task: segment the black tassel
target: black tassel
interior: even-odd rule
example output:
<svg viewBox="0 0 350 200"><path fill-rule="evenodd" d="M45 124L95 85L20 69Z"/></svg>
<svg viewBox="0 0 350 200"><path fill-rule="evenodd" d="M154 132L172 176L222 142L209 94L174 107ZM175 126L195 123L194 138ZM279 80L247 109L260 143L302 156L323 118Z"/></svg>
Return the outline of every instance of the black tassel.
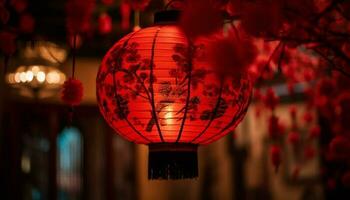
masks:
<svg viewBox="0 0 350 200"><path fill-rule="evenodd" d="M149 147L148 175L148 179L161 179L166 180L170 179L174 180L181 179L190 179L198 177L198 166L197 149L197 145L176 143L172 144L166 143L164 144L151 144Z"/></svg>

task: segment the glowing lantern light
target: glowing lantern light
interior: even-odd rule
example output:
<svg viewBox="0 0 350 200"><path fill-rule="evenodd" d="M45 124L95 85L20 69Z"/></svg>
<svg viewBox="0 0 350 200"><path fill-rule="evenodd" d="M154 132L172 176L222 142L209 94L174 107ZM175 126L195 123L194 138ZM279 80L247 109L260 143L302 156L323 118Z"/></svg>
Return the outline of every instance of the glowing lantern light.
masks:
<svg viewBox="0 0 350 200"><path fill-rule="evenodd" d="M243 118L247 110L251 98L252 84L246 74L235 78L219 78L214 72L206 60L205 49L208 39L200 39L191 43L174 23L178 13L173 10L156 14L154 26L136 31L124 37L111 48L105 56L103 60L97 76L97 97L100 110L105 119L114 130L128 140L140 144L147 144L149 148L149 154L148 175L149 179L173 179L192 178L198 176L197 163L197 145L205 145L215 141L232 131Z"/></svg>

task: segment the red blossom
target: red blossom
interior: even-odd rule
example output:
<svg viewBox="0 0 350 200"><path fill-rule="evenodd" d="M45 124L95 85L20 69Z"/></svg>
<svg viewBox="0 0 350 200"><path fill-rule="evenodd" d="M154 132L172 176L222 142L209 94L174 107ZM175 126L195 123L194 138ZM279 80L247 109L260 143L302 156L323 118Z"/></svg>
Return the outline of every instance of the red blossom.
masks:
<svg viewBox="0 0 350 200"><path fill-rule="evenodd" d="M275 169L275 172L277 172L281 162L281 151L280 147L276 145L272 145L270 148L270 156L271 162Z"/></svg>
<svg viewBox="0 0 350 200"><path fill-rule="evenodd" d="M310 131L310 136L309 134L310 138L319 138L321 131L319 126L316 126L312 127Z"/></svg>
<svg viewBox="0 0 350 200"><path fill-rule="evenodd" d="M303 115L303 119L305 123L309 124L313 121L313 117L314 118L312 113L310 112L305 112Z"/></svg>
<svg viewBox="0 0 350 200"><path fill-rule="evenodd" d="M329 145L329 153L330 159L335 160L341 160L346 159L350 157L350 140L343 136L335 136L337 137L333 138Z"/></svg>
<svg viewBox="0 0 350 200"><path fill-rule="evenodd" d="M277 116L273 115L269 118L268 129L268 131L269 137L273 139L277 139L283 135L284 131L284 127L280 124L279 119Z"/></svg>
<svg viewBox="0 0 350 200"><path fill-rule="evenodd" d="M71 106L75 106L80 104L82 100L83 94L83 86L80 80L72 78L69 78L64 84L61 93L61 100L66 104Z"/></svg>
<svg viewBox="0 0 350 200"><path fill-rule="evenodd" d="M234 77L240 78L242 75L247 73L249 67L254 61L256 57L257 53L256 48L251 40L245 39L239 39L231 34L229 37L223 37L218 39L214 41L209 44L208 53L208 59L211 64L219 74L224 75L230 75Z"/></svg>
<svg viewBox="0 0 350 200"><path fill-rule="evenodd" d="M67 16L66 23L67 29L70 34L85 33L89 32L91 29L91 19L93 11L95 7L95 0L68 0L66 4L66 12Z"/></svg>
<svg viewBox="0 0 350 200"><path fill-rule="evenodd" d="M300 134L297 132L293 131L289 133L288 138L288 142L293 145L295 145L299 143L300 141Z"/></svg>
<svg viewBox="0 0 350 200"><path fill-rule="evenodd" d="M334 80L329 78L323 78L318 84L318 93L319 95L324 96L330 97L335 95L336 89L336 84Z"/></svg>
<svg viewBox="0 0 350 200"><path fill-rule="evenodd" d="M297 107L294 105L293 105L289 107L289 112L292 119L296 119L297 111Z"/></svg>
<svg viewBox="0 0 350 200"><path fill-rule="evenodd" d="M128 3L122 2L120 6L121 22L121 26L122 30L128 30L130 27L130 18L131 8L129 4Z"/></svg>
<svg viewBox="0 0 350 200"><path fill-rule="evenodd" d="M199 36L203 36L212 34L218 30L222 27L223 21L220 10L217 6L215 6L212 0L189 0L181 15L179 23L180 27L187 36L191 38L196 38Z"/></svg>
<svg viewBox="0 0 350 200"><path fill-rule="evenodd" d="M150 1L151 0L125 0L126 3L130 4L130 5L134 11L135 10L141 11L143 10L147 7Z"/></svg>
<svg viewBox="0 0 350 200"><path fill-rule="evenodd" d="M266 1L259 1L252 3L248 3L244 4L242 13L242 22L241 24L243 29L250 34L255 36L277 35L282 26L282 6L279 0L268 0Z"/></svg>
<svg viewBox="0 0 350 200"><path fill-rule="evenodd" d="M275 109L279 102L279 98L276 94L274 90L272 88L268 88L266 92L266 94L264 98L264 103L266 107L272 110L274 110Z"/></svg>

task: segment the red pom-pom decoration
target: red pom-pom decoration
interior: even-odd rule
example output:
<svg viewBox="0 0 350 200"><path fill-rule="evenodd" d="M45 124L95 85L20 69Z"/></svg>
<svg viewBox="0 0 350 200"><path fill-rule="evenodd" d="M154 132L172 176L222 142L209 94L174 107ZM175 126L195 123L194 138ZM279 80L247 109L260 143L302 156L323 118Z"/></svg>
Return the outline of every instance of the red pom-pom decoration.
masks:
<svg viewBox="0 0 350 200"><path fill-rule="evenodd" d="M294 105L290 106L289 109L290 115L292 119L296 119L297 109L298 108Z"/></svg>
<svg viewBox="0 0 350 200"><path fill-rule="evenodd" d="M278 104L279 102L279 98L276 94L274 90L272 88L268 88L266 92L265 98L264 99L264 103L266 107L272 110L274 110Z"/></svg>
<svg viewBox="0 0 350 200"><path fill-rule="evenodd" d="M214 4L212 0L189 0L182 14L180 21L180 27L186 35L191 38L195 38L199 36L205 35L209 35L213 33L222 27L223 21L220 11Z"/></svg>
<svg viewBox="0 0 350 200"><path fill-rule="evenodd" d="M83 86L80 80L74 79L75 78L70 78L64 83L61 95L61 100L65 103L71 106L75 106L80 104L82 100L83 94Z"/></svg>
<svg viewBox="0 0 350 200"><path fill-rule="evenodd" d="M313 117L312 113L308 112L305 112L303 116L303 118L304 122L308 124L312 122L313 121Z"/></svg>
<svg viewBox="0 0 350 200"><path fill-rule="evenodd" d="M22 33L32 33L34 31L35 25L35 20L32 15L28 14L24 14L20 16L19 24L19 28Z"/></svg>
<svg viewBox="0 0 350 200"><path fill-rule="evenodd" d="M310 133L310 138L319 138L321 131L319 126L314 126L316 127L311 128Z"/></svg>
<svg viewBox="0 0 350 200"><path fill-rule="evenodd" d="M11 0L10 3L10 4L14 9L16 12L20 13L26 10L28 6L28 1L26 0Z"/></svg>
<svg viewBox="0 0 350 200"><path fill-rule="evenodd" d="M270 156L272 165L275 167L275 171L277 172L281 162L281 150L279 146L275 145L274 145L270 147Z"/></svg>
<svg viewBox="0 0 350 200"><path fill-rule="evenodd" d="M279 118L277 116L273 115L269 118L269 122L268 129L269 137L273 139L277 139L281 136L282 136L284 132L284 128L279 122Z"/></svg>
<svg viewBox="0 0 350 200"><path fill-rule="evenodd" d="M350 188L350 171L347 171L342 177L341 179L342 183L345 187Z"/></svg>
<svg viewBox="0 0 350 200"><path fill-rule="evenodd" d="M315 147L310 146L306 146L304 149L304 156L306 160L310 160L314 158L316 154L316 152L314 148Z"/></svg>
<svg viewBox="0 0 350 200"><path fill-rule="evenodd" d="M5 31L1 31L3 32L0 32L0 49L5 56L9 56L13 54L16 50L16 42L15 44L16 35L13 33Z"/></svg>
<svg viewBox="0 0 350 200"><path fill-rule="evenodd" d="M243 5L242 23L242 27L249 33L255 36L263 36L273 34L277 34L281 27L283 23L281 19L282 19L282 7L278 1L279 0L271 0L269 1L263 1L251 3L247 3Z"/></svg>
<svg viewBox="0 0 350 200"><path fill-rule="evenodd" d="M113 4L115 1L113 0L101 0L101 2L105 5L109 6Z"/></svg>
<svg viewBox="0 0 350 200"><path fill-rule="evenodd" d="M112 30L112 19L107 13L103 13L99 16L98 23L98 27L99 33L103 35L106 34L110 33Z"/></svg>
<svg viewBox="0 0 350 200"><path fill-rule="evenodd" d="M343 136L335 136L337 137L333 138L329 145L329 155L332 161L333 160L342 160L346 159L350 157L350 140Z"/></svg>
<svg viewBox="0 0 350 200"><path fill-rule="evenodd" d="M290 132L288 136L288 140L290 144L295 145L299 143L300 141L300 134L297 132L294 131Z"/></svg>

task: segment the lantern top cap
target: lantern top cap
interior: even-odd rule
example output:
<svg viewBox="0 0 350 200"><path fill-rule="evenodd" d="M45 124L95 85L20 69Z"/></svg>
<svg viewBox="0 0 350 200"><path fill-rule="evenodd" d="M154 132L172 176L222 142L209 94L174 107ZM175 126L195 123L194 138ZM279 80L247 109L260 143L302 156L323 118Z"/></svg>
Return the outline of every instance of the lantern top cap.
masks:
<svg viewBox="0 0 350 200"><path fill-rule="evenodd" d="M154 24L173 24L178 22L180 15L181 11L177 10L164 10L162 11L156 12L154 16Z"/></svg>

